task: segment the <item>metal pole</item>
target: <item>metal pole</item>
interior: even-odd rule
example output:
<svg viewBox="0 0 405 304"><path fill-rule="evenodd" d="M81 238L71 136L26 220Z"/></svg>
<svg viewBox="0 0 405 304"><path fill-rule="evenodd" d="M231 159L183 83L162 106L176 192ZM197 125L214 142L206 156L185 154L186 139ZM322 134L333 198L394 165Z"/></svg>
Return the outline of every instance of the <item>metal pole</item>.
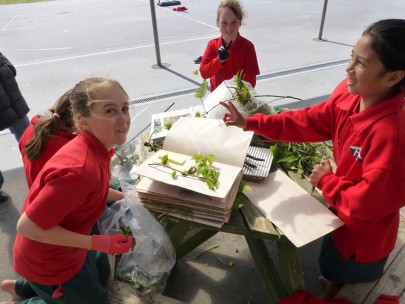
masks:
<svg viewBox="0 0 405 304"><path fill-rule="evenodd" d="M318 38L318 40L322 40L322 36L324 24L327 8L328 0L324 0L324 3L322 16L320 28Z"/></svg>
<svg viewBox="0 0 405 304"><path fill-rule="evenodd" d="M157 26L156 17L155 7L154 0L150 0L151 13L154 37L155 48L157 63L158 66L162 66L161 63L160 53L159 42Z"/></svg>

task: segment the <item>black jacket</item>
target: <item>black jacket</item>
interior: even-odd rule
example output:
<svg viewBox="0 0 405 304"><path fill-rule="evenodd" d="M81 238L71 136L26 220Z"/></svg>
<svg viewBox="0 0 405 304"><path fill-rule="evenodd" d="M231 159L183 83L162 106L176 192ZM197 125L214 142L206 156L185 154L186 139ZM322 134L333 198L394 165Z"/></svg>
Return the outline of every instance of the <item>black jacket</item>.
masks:
<svg viewBox="0 0 405 304"><path fill-rule="evenodd" d="M0 131L7 128L12 125L15 121L24 117L30 110L25 100L20 91L17 83L15 78L16 74L16 69L6 57L0 52Z"/></svg>

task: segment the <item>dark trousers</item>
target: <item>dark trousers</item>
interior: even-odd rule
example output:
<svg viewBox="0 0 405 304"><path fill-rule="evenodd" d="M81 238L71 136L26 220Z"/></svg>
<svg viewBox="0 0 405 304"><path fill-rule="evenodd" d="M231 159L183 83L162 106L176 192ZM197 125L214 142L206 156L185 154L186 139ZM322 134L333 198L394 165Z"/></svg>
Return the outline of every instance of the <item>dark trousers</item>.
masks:
<svg viewBox="0 0 405 304"><path fill-rule="evenodd" d="M108 304L108 295L105 286L109 278L110 272L110 267L107 254L95 251L89 251L84 264L79 272L71 279L62 285L64 297L54 299L52 295L57 286L51 286L43 285L22 279L18 279L15 288L17 294L25 298L25 300L15 302L15 304L86 304L91 303Z"/></svg>

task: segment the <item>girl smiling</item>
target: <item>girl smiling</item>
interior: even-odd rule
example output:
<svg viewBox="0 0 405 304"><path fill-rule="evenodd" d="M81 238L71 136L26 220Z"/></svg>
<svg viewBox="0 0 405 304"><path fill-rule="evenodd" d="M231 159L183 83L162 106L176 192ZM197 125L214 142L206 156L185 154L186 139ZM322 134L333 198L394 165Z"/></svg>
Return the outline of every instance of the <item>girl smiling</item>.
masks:
<svg viewBox="0 0 405 304"><path fill-rule="evenodd" d="M17 224L17 235L14 247L14 267L17 273L22 276L23 280L18 280L13 290L7 290L12 294L14 303L70 303L74 304L95 303L108 303L107 293L104 285L108 279L110 269L106 254L126 253L130 250L133 238L120 235L91 235L92 228L106 207L107 197L110 178L110 160L114 151L113 146L125 143L130 121L128 96L120 84L114 80L101 78L91 78L80 82L73 88L70 99L75 122L81 133L65 145L47 162L35 180L30 189L22 210L22 214ZM25 300L24 287L35 292L36 296Z"/></svg>

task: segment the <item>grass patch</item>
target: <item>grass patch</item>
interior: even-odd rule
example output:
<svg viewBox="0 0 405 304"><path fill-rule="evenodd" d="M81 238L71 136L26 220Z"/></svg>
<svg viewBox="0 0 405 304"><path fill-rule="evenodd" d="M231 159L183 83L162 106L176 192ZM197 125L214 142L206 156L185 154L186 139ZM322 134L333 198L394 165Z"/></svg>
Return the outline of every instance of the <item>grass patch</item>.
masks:
<svg viewBox="0 0 405 304"><path fill-rule="evenodd" d="M39 2L50 1L48 0L0 0L0 5L7 4L15 4L24 3Z"/></svg>

